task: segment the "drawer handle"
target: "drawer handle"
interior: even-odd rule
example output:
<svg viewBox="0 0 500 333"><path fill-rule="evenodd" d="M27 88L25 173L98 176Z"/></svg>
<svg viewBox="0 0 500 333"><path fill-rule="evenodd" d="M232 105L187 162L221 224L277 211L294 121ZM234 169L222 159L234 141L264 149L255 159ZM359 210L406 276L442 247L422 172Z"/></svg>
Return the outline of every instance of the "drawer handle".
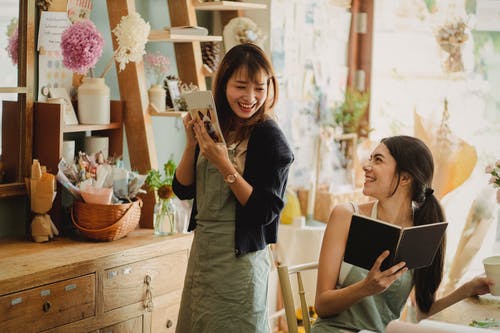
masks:
<svg viewBox="0 0 500 333"><path fill-rule="evenodd" d="M169 328L173 326L173 321L171 320L167 320L166 324L166 328Z"/></svg>
<svg viewBox="0 0 500 333"><path fill-rule="evenodd" d="M51 307L51 303L48 301L44 302L44 303L42 307L44 312L48 312L49 311Z"/></svg>
<svg viewBox="0 0 500 333"><path fill-rule="evenodd" d="M145 298L143 304L144 308L149 312L153 312L152 311L154 307L153 302L151 281L152 279L150 275L146 275L144 282L146 285L146 289Z"/></svg>

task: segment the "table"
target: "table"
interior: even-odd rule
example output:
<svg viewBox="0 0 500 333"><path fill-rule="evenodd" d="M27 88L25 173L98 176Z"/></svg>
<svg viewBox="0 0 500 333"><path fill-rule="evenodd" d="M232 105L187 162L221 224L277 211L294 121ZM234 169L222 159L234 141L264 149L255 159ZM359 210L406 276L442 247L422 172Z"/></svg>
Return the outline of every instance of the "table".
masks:
<svg viewBox="0 0 500 333"><path fill-rule="evenodd" d="M488 295L484 295L486 296L472 297L463 300L451 306L428 318L431 320L454 324L467 325L474 320L483 320L486 318L493 318L500 322L500 297L496 297ZM500 327L491 328L491 329L500 331Z"/></svg>

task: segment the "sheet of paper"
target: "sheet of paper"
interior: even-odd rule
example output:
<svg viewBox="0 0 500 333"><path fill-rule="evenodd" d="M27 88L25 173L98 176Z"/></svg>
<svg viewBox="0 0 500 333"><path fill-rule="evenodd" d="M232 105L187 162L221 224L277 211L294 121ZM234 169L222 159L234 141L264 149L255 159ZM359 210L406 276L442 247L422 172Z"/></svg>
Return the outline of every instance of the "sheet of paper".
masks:
<svg viewBox="0 0 500 333"><path fill-rule="evenodd" d="M37 50L54 51L60 51L60 46L61 36L65 29L69 27L71 23L66 12L55 12L41 11L38 37Z"/></svg>

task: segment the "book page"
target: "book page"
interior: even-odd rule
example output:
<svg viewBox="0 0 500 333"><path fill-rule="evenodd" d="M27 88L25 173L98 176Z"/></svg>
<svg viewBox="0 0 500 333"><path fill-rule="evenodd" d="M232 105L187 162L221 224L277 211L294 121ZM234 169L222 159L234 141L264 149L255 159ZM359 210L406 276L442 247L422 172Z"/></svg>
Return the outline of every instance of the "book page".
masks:
<svg viewBox="0 0 500 333"><path fill-rule="evenodd" d="M377 258L381 255L383 251L388 250L392 253L382 262L381 271L389 268L394 264L393 259L400 235L401 229L394 225L364 216L353 214L349 231L344 257L344 261L351 264L365 269L370 270Z"/></svg>
<svg viewBox="0 0 500 333"><path fill-rule="evenodd" d="M405 261L408 268L413 269L424 267L431 265L437 250L442 240L448 223L442 222L411 227L403 229L401 238L395 258L395 264L401 261Z"/></svg>
<svg viewBox="0 0 500 333"><path fill-rule="evenodd" d="M217 143L221 143L226 144L220 128L215 105L211 91L196 91L185 94L183 94L182 97L186 103L189 112L192 118L201 120L204 124L205 128L212 139Z"/></svg>

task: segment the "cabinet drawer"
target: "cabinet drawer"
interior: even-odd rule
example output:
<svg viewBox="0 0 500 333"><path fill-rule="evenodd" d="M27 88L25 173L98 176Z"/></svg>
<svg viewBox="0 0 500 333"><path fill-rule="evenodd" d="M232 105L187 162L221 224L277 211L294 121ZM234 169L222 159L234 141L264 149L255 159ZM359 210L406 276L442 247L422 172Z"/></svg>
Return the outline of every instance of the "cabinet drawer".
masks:
<svg viewBox="0 0 500 333"><path fill-rule="evenodd" d="M99 330L99 333L138 333L143 332L143 316L138 316L140 317L133 318L113 325L103 328Z"/></svg>
<svg viewBox="0 0 500 333"><path fill-rule="evenodd" d="M182 290L178 290L162 296L154 300L154 308L152 314L151 332L158 333L170 333L175 332L176 327L178 319L178 312L179 312Z"/></svg>
<svg viewBox="0 0 500 333"><path fill-rule="evenodd" d="M142 261L105 270L104 275L103 287L104 301L104 311L108 311L126 305L144 301L146 297L148 288L146 281L148 279L152 298L175 290L182 289L187 265L188 251L186 250L149 259Z"/></svg>
<svg viewBox="0 0 500 333"><path fill-rule="evenodd" d="M9 332L18 331L22 327L27 327L26 332L45 330L96 315L95 314L95 274L90 274L76 278L58 282L35 288L0 297L0 332Z"/></svg>

